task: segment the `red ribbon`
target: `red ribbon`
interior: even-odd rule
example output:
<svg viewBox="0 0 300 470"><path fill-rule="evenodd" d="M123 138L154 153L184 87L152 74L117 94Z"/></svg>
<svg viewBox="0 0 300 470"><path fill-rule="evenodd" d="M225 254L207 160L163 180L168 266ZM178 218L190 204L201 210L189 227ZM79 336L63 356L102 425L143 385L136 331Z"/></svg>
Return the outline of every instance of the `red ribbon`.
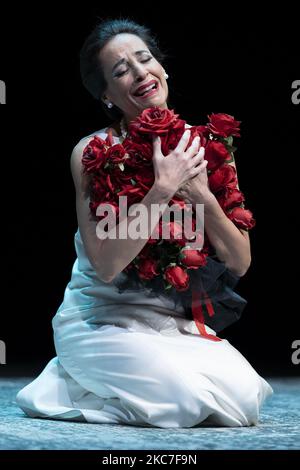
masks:
<svg viewBox="0 0 300 470"><path fill-rule="evenodd" d="M203 299L207 309L207 311L210 317L214 315L214 311L213 306L209 297L205 291L202 293L195 289L192 289L192 312L194 320L199 331L201 336L214 341L222 341L222 339L214 335L208 333L205 328L203 311L202 300Z"/></svg>

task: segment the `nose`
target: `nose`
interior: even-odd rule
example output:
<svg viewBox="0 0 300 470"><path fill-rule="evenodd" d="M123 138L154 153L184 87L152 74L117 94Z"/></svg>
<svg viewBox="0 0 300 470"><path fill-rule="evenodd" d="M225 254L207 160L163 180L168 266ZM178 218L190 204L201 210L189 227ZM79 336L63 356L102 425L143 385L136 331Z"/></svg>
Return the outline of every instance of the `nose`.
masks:
<svg viewBox="0 0 300 470"><path fill-rule="evenodd" d="M143 64L138 63L140 64L135 65L134 69L134 73L135 81L139 82L144 80L147 75L148 75L148 71L147 70L143 65Z"/></svg>

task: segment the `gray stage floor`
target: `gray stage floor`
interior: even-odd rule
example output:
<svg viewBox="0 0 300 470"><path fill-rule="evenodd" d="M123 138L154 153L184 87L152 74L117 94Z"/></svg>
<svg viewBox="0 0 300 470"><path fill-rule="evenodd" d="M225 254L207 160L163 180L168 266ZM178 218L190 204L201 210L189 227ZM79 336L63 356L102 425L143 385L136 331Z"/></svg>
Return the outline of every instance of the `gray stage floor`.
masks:
<svg viewBox="0 0 300 470"><path fill-rule="evenodd" d="M262 410L260 424L254 427L242 428L210 428L206 427L162 429L158 428L112 425L90 424L43 419L33 419L26 417L22 411L17 406L14 401L16 392L33 379L28 377L15 379L11 378L0 379L0 449L38 450L78 450L85 449L89 450L142 449L148 450L153 449L216 449L220 450L243 449L265 449L273 450L300 449L300 379L294 378L267 378L274 390L274 395L265 402Z"/></svg>

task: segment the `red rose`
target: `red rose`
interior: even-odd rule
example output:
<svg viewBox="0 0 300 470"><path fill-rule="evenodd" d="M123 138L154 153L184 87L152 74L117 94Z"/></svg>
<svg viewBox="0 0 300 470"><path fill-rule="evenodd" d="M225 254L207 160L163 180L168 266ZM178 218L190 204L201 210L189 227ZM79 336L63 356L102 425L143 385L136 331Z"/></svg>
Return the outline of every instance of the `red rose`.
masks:
<svg viewBox="0 0 300 470"><path fill-rule="evenodd" d="M197 269L201 266L205 265L207 261L206 260L207 255L202 252L203 251L189 249L185 249L181 251L180 258L181 263L186 267L190 269Z"/></svg>
<svg viewBox="0 0 300 470"><path fill-rule="evenodd" d="M152 107L143 110L139 117L129 125L129 133L133 138L140 134L149 134L152 139L152 134L159 135L163 135L167 134L170 130L174 128L178 115L174 113L174 111L167 109L162 109L158 107Z"/></svg>
<svg viewBox="0 0 300 470"><path fill-rule="evenodd" d="M129 157L126 162L127 165L134 168L139 168L145 166L145 161L150 162L152 161L152 153L153 155L152 147L152 143L143 141L141 142L136 142L126 139L122 144L126 151Z"/></svg>
<svg viewBox="0 0 300 470"><path fill-rule="evenodd" d="M142 199L144 196L144 190L141 189L138 185L134 186L130 184L128 184L123 186L122 190L118 192L118 197L121 196L125 196L136 195L140 197Z"/></svg>
<svg viewBox="0 0 300 470"><path fill-rule="evenodd" d="M185 270L182 267L178 266L168 266L165 271L164 276L168 283L172 285L174 287L179 291L184 291L188 289L189 285L189 276Z"/></svg>
<svg viewBox="0 0 300 470"><path fill-rule="evenodd" d="M125 154L125 150L121 144L115 144L107 150L106 156L107 158L107 162L112 164L117 165L120 163L124 163L126 159L124 159Z"/></svg>
<svg viewBox="0 0 300 470"><path fill-rule="evenodd" d="M142 188L147 192L148 192L154 183L155 178L153 173L152 168L146 167L140 169L140 171L136 173L133 178L139 185Z"/></svg>
<svg viewBox="0 0 300 470"><path fill-rule="evenodd" d="M234 207L234 206L238 206L245 201L245 198L242 192L236 188L226 188L224 192L217 198L223 210L228 210Z"/></svg>
<svg viewBox="0 0 300 470"><path fill-rule="evenodd" d="M199 130L199 127L201 126L192 126L185 129L183 130L189 130L190 132L190 138L187 147L189 147L193 142L193 141L197 135L198 136L200 137L200 142L201 146L204 146L206 144L207 140Z"/></svg>
<svg viewBox="0 0 300 470"><path fill-rule="evenodd" d="M254 227L256 223L256 222L251 211L240 207L235 207L231 212L227 214L228 218L238 226L239 228L244 229L250 229Z"/></svg>
<svg viewBox="0 0 300 470"><path fill-rule="evenodd" d="M209 126L200 125L195 127L197 127L198 134L201 135L207 139L208 137L209 139L210 129L207 127Z"/></svg>
<svg viewBox="0 0 300 470"><path fill-rule="evenodd" d="M213 140L209 140L205 148L205 156L204 158L208 161L207 168L209 170L215 170L225 162L230 160L231 156L224 144L218 141Z"/></svg>
<svg viewBox="0 0 300 470"><path fill-rule="evenodd" d="M145 280L149 280L158 275L159 274L158 267L158 261L155 260L150 258L145 258L147 259L142 259L139 265L138 269L138 273L140 278Z"/></svg>
<svg viewBox="0 0 300 470"><path fill-rule="evenodd" d="M82 163L84 168L84 172L88 174L95 173L102 167L103 167L106 162L106 154L107 148L106 141L96 136L87 144L83 151Z"/></svg>
<svg viewBox="0 0 300 470"><path fill-rule="evenodd" d="M163 155L167 155L173 150L176 148L178 143L182 136L185 131L185 121L178 119L177 119L174 124L172 128L165 134L160 136L161 142L161 148Z"/></svg>
<svg viewBox="0 0 300 470"><path fill-rule="evenodd" d="M105 179L101 176L94 175L90 183L90 199L93 200L97 201L98 203L107 200L111 197L111 193L109 189L106 185L105 183Z"/></svg>
<svg viewBox="0 0 300 470"><path fill-rule="evenodd" d="M217 114L212 114L208 117L210 122L207 125L207 126L212 134L222 137L227 137L231 135L239 137L240 136L239 131L240 131L239 126L242 121L236 121L233 116L226 114L219 113Z"/></svg>
<svg viewBox="0 0 300 470"><path fill-rule="evenodd" d="M224 164L213 172L208 176L209 187L214 194L229 186L231 187L235 187L237 183L236 173L236 169L232 165Z"/></svg>
<svg viewBox="0 0 300 470"><path fill-rule="evenodd" d="M120 189L127 185L132 185L132 181L131 181L135 176L135 174L131 172L132 173L128 172L128 171L127 167L125 171L122 171L117 165L110 174L110 178L112 186L117 189Z"/></svg>
<svg viewBox="0 0 300 470"><path fill-rule="evenodd" d="M190 137L187 146L188 149L193 142L193 141L196 136L200 136L200 145L205 147L207 140L199 129L205 126L195 126L185 127L185 122L178 119L175 124L173 128L169 131L167 135L161 137L161 145L162 153L166 156L173 150L177 147L179 141L186 130L190 130Z"/></svg>

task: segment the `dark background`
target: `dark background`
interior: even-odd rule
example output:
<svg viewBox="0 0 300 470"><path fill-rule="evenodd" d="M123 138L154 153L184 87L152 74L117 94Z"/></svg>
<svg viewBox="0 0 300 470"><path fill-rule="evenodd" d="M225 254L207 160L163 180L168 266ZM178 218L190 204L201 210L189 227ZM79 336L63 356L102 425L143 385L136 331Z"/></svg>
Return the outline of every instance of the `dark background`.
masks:
<svg viewBox="0 0 300 470"><path fill-rule="evenodd" d="M45 4L41 7L18 7L15 12L4 15L2 21L8 28L1 31L1 64L0 79L5 80L7 88L7 105L1 106L2 216L2 283L0 337L7 346L7 364L0 366L1 374L38 372L55 355L51 321L63 298L64 289L69 280L75 256L73 236L77 228L74 188L69 166L71 151L80 138L109 124L99 105L82 86L80 81L78 54L83 41L98 18L128 16L150 27L158 37L161 48L170 55L165 67L169 75L170 96L174 109L190 124L206 123L208 113L225 112L242 121L242 136L235 154L240 186L246 197L247 207L253 211L258 224L250 233L252 248L252 265L236 290L249 301L240 321L221 333L264 375L299 374L299 367L291 363L292 342L300 336L297 322L299 314L298 299L298 239L297 218L299 139L299 105L293 105L291 83L298 78L299 55L297 51L295 14L291 11L288 19L263 18L256 12L243 10L238 17L211 7L196 13L191 5L171 6L165 14L152 3L150 7L91 7L86 1L82 6L72 6L64 12L58 8Z"/></svg>

